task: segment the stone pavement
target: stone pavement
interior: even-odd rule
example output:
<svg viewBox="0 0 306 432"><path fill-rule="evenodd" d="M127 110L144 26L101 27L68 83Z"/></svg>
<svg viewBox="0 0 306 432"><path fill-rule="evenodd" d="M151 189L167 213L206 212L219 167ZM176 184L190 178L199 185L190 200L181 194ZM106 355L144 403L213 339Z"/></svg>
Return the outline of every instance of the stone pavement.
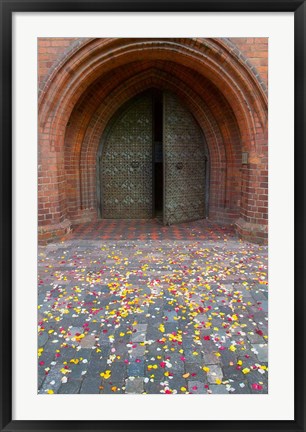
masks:
<svg viewBox="0 0 306 432"><path fill-rule="evenodd" d="M184 240L87 240L73 239L39 248L38 262L38 393L43 394L63 393L68 394L116 394L120 393L149 394L213 394L268 393L268 324L267 247L245 243L231 235L215 240L188 239Z"/></svg>

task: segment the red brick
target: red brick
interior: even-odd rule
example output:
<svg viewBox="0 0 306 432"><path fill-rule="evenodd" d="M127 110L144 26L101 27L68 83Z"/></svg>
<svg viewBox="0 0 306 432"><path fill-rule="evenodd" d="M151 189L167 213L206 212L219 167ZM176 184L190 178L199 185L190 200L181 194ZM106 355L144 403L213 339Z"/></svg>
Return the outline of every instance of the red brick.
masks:
<svg viewBox="0 0 306 432"><path fill-rule="evenodd" d="M39 113L40 133L39 140L40 144L39 159L41 165L39 180L39 203L45 203L42 208L39 204L39 222L40 226L55 225L68 219L77 221L84 209L88 209L92 217L96 217L97 198L96 183L96 155L103 132L110 119L124 103L142 91L153 86L172 91L178 94L197 120L205 135L210 152L210 213L219 219L244 217L249 223L257 223L260 219L266 222L267 210L267 131L266 126L267 106L258 95L263 94L264 89L252 70L240 59L243 55L261 74L260 79L267 83L267 40L263 38L231 38L242 56L238 56L225 41L182 39L176 39L176 51L167 40L160 40L154 49L154 41L150 41L150 50L132 48L128 54L114 55L115 50L128 51L136 41L123 39L93 40L84 45L85 40L72 38L39 38L38 43L40 106ZM251 163L246 166L241 165L241 151L248 151ZM198 57L203 59L195 66L196 59L189 56L189 47L198 51ZM246 99L250 107L250 113L246 114L244 107ZM225 71L232 79L224 80ZM252 127L253 123L256 127L255 135ZM215 67L210 67L211 59Z"/></svg>

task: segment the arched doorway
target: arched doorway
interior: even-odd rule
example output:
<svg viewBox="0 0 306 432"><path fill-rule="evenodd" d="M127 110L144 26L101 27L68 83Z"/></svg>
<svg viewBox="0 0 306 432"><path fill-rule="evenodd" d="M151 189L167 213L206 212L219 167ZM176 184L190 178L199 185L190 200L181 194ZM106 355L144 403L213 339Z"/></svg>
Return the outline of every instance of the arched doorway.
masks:
<svg viewBox="0 0 306 432"><path fill-rule="evenodd" d="M41 77L39 102L39 182L38 186L39 208L38 220L40 241L48 243L66 234L72 227L85 222L94 222L97 217L97 182L97 157L102 135L111 118L124 103L150 87L173 92L191 112L203 132L209 149L210 188L209 209L209 219L218 223L235 224L238 232L243 238L260 243L267 241L268 223L268 165L267 90L261 76L248 60L248 55L228 38L143 38L139 39L113 38L74 39L65 55L58 57L49 72ZM248 164L242 164L242 153L247 153ZM256 43L255 37L250 46L252 53Z"/></svg>
<svg viewBox="0 0 306 432"><path fill-rule="evenodd" d="M176 95L167 91L152 89L134 98L119 109L110 121L103 134L98 152L97 167L97 199L99 216L103 218L122 219L158 218L166 225L206 218L208 211L209 167L209 154L202 130L193 116Z"/></svg>

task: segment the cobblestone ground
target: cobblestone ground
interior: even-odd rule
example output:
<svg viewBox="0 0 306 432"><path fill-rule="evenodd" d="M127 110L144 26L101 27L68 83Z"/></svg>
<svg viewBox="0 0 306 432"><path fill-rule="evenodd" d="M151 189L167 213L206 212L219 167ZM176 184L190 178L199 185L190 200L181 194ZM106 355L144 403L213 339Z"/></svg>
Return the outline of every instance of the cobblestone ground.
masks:
<svg viewBox="0 0 306 432"><path fill-rule="evenodd" d="M123 393L172 394L176 393L209 394L268 393L268 351L267 347L268 331L267 247L248 244L230 236L218 240L85 240L75 239L39 248L38 317L38 393L43 394L61 393L104 394Z"/></svg>

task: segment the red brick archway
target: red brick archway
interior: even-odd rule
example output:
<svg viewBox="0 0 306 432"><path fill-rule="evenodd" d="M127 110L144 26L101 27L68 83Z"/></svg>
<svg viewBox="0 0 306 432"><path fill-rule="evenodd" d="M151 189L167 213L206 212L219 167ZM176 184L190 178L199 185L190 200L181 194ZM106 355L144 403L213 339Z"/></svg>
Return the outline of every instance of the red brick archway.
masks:
<svg viewBox="0 0 306 432"><path fill-rule="evenodd" d="M236 222L238 230L244 237L263 242L267 237L267 99L264 87L239 50L223 39L85 39L59 60L46 80L39 99L39 234L41 240L50 240L59 236L69 229L72 223L91 220L97 217L96 202L96 155L101 136L109 120L121 105L144 90L153 87L172 91L180 97L196 118L206 138L211 160L211 183L209 217L214 220L226 222ZM242 152L249 152L248 164L242 165Z"/></svg>

